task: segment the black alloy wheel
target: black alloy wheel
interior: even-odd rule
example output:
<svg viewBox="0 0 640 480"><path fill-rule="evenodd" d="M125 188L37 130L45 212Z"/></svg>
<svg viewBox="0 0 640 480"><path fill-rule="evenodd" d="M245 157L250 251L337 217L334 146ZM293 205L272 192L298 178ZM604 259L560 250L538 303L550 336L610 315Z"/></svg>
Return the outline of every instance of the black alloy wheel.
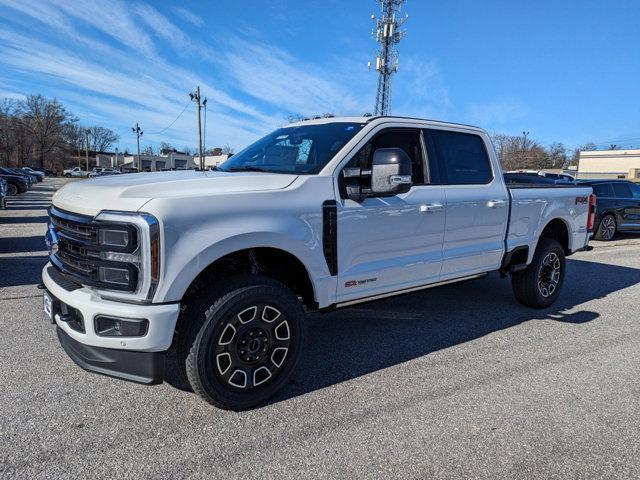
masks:
<svg viewBox="0 0 640 480"><path fill-rule="evenodd" d="M243 410L262 404L282 388L291 376L300 358L305 338L304 311L301 303L293 292L281 283L269 278L247 274L230 278L206 288L195 298L186 304L178 329L177 352L184 365L186 374L194 391L209 403L224 409Z"/></svg>

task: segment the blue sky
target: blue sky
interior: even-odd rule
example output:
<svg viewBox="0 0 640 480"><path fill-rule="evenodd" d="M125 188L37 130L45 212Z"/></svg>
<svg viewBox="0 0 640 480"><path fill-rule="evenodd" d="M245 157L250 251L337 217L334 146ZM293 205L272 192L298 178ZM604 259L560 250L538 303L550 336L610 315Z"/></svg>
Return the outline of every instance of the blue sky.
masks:
<svg viewBox="0 0 640 480"><path fill-rule="evenodd" d="M0 0L0 96L18 97L34 92L57 98L88 125L100 124L120 133L119 148L132 150L136 142L130 128L137 120L144 129L142 145L167 141L178 147L196 145L195 108L186 95L199 84L208 100L207 146L229 144L237 149L284 123L288 114L360 114L373 110L376 77L365 65L375 57L376 44L371 35L371 13L379 13L375 0L244 0L205 2L161 2ZM406 0L407 34L400 45L400 68L393 85L392 113L477 124L490 131L516 134L524 130L541 142L563 141L569 148L588 141L640 147L640 1L458 1ZM165 129L186 106L185 112L169 129Z"/></svg>

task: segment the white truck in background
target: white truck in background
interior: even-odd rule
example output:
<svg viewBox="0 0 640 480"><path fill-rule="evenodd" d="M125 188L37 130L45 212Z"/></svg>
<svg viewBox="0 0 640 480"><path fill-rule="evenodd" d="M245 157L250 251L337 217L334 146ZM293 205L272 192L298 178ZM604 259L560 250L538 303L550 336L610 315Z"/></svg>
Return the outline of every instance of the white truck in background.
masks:
<svg viewBox="0 0 640 480"><path fill-rule="evenodd" d="M83 171L81 167L74 167L72 168L63 170L63 176L68 177L86 177L88 174L88 172L84 170Z"/></svg>
<svg viewBox="0 0 640 480"><path fill-rule="evenodd" d="M482 129L464 125L400 117L347 117L307 120L278 129L229 159L216 171L182 171L106 177L68 184L54 194L47 237L51 261L43 268L44 307L68 356L86 370L149 384L163 382L165 354L172 344L195 392L217 407L240 410L261 404L281 388L291 376L305 344L305 309L323 311L481 276L494 270L511 277L516 300L533 308L548 308L559 296L566 272L565 256L587 248L593 225L595 199L589 186L506 186L489 136Z"/></svg>

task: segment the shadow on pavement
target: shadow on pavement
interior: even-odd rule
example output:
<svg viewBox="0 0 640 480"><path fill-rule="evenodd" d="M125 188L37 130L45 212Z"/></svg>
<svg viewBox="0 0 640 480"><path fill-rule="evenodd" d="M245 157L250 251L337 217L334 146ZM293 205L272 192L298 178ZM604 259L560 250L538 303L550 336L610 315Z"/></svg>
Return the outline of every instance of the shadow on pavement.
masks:
<svg viewBox="0 0 640 480"><path fill-rule="evenodd" d="M46 224L48 220L48 216L20 216L12 217L4 216L0 218L0 224L20 224L39 223Z"/></svg>
<svg viewBox="0 0 640 480"><path fill-rule="evenodd" d="M26 255L28 256L5 257L0 258L0 288L24 285L38 284L41 283L41 272L48 259L48 255Z"/></svg>
<svg viewBox="0 0 640 480"><path fill-rule="evenodd" d="M13 253L34 252L43 251L47 249L44 238L44 233L43 235L24 237L16 237L0 238L0 253ZM2 262L1 258L0 262Z"/></svg>
<svg viewBox="0 0 640 480"><path fill-rule="evenodd" d="M306 349L293 379L280 395L271 402L275 403L361 376L487 335L535 319L553 320L578 325L595 320L600 316L597 312L582 310L570 313L564 312L588 301L600 298L640 282L640 269L567 259L568 274L559 299L553 307L543 310L530 309L517 303L513 296L509 279L501 279L493 273L482 279L450 285L340 310L331 313L309 315ZM179 368L172 348L168 354L166 382L177 388L190 391L189 384Z"/></svg>

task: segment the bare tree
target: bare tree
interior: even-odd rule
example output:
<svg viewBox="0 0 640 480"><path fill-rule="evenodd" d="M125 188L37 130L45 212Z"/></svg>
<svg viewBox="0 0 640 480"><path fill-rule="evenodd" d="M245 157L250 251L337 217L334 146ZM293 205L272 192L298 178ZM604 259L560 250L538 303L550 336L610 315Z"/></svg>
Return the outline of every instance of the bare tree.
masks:
<svg viewBox="0 0 640 480"><path fill-rule="evenodd" d="M148 155L155 155L155 154L153 146L150 145L146 145L143 150L142 148L141 154Z"/></svg>
<svg viewBox="0 0 640 480"><path fill-rule="evenodd" d="M567 163L568 159L568 155L566 147L562 143L556 142L550 145L547 149L547 153L549 162L552 168L564 168Z"/></svg>
<svg viewBox="0 0 640 480"><path fill-rule="evenodd" d="M221 154L226 155L232 155L235 153L235 149L228 144L225 144L221 149Z"/></svg>
<svg viewBox="0 0 640 480"><path fill-rule="evenodd" d="M16 123L18 120L18 102L14 99L4 98L0 100L0 157L3 165L8 166L11 158L15 153L18 141Z"/></svg>
<svg viewBox="0 0 640 480"><path fill-rule="evenodd" d="M592 142L588 142L574 149L573 154L569 163L570 165L577 166L579 162L580 154L581 151L593 151L598 150L597 145Z"/></svg>
<svg viewBox="0 0 640 480"><path fill-rule="evenodd" d="M120 139L120 136L110 129L99 126L89 127L90 149L97 152L107 150Z"/></svg>
<svg viewBox="0 0 640 480"><path fill-rule="evenodd" d="M160 144L160 148L159 146L160 151L166 151L168 152L175 151L175 149L170 143L163 141Z"/></svg>
<svg viewBox="0 0 640 480"><path fill-rule="evenodd" d="M65 129L65 125L76 122L79 120L71 114L56 100L49 100L41 95L29 95L22 104L22 108L23 112L21 116L31 136L34 148L34 154L37 159L39 166L44 167L45 159L56 150L62 150L65 145L64 137Z"/></svg>

